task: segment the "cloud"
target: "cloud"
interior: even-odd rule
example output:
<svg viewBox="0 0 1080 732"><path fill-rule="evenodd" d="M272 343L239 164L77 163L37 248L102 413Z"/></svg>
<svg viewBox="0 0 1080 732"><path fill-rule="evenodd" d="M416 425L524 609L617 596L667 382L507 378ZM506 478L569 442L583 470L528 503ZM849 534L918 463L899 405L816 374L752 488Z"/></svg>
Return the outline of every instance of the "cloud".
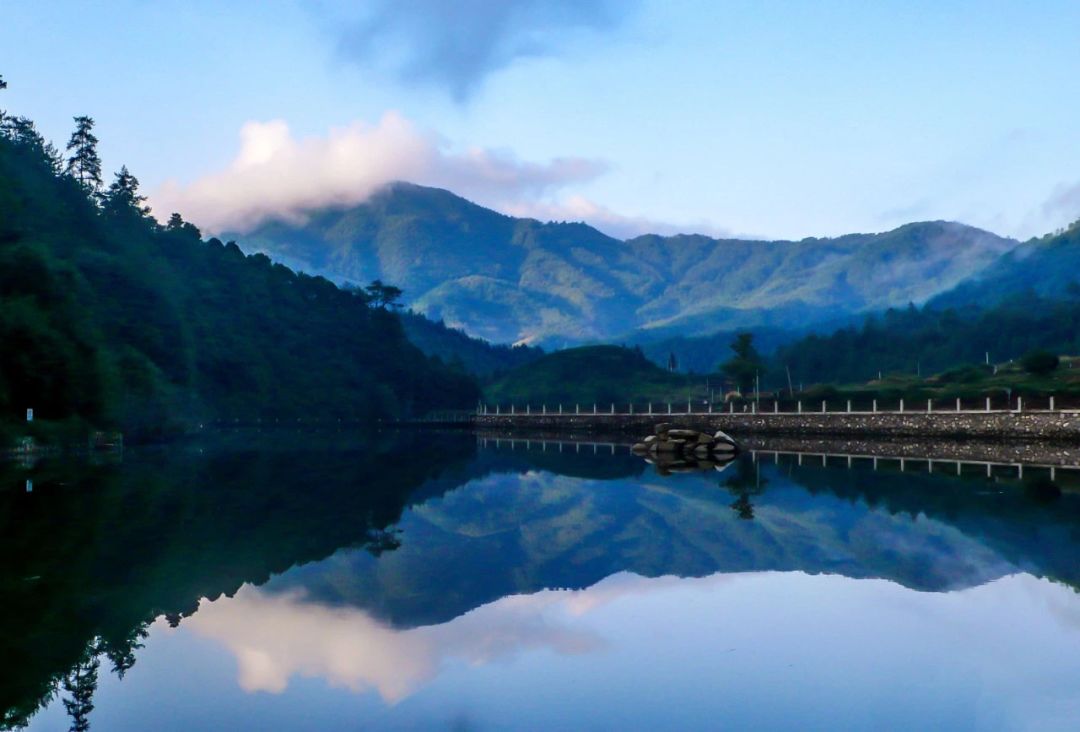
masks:
<svg viewBox="0 0 1080 732"><path fill-rule="evenodd" d="M419 129L398 113L388 112L374 126L360 122L331 130L326 136L297 139L283 120L245 123L240 133L240 152L226 168L185 185L169 180L151 196L150 202L159 217L175 211L209 231L235 230L242 232L271 217L302 221L304 213L323 206L357 204L391 181L402 180L444 188L485 205L503 209L526 200L536 200L570 184L590 181L608 169L601 161L573 157L557 158L545 163L523 162L508 151L476 148L459 152L450 150L445 140L433 133Z"/></svg>
<svg viewBox="0 0 1080 732"><path fill-rule="evenodd" d="M1069 185L1059 184L1042 207L1042 213L1045 220L1052 222L1051 225L1063 226L1080 218L1080 183Z"/></svg>
<svg viewBox="0 0 1080 732"><path fill-rule="evenodd" d="M523 201L507 203L501 210L514 216L534 218L545 221L584 221L614 238L627 239L646 234L671 235L689 233L702 234L718 238L731 238L737 236L732 230L717 226L706 221L699 221L691 223L674 223L641 216L632 216L621 214L605 206L596 203L581 195L572 195L556 201ZM743 234L736 238L760 238L756 236Z"/></svg>
<svg viewBox="0 0 1080 732"><path fill-rule="evenodd" d="M585 654L604 648L605 642L592 630L575 627L564 605L566 593L544 592L536 595L507 597L442 624L400 631L376 620L362 610L346 607L331 607L307 600L302 593L272 595L246 585L234 597L202 602L198 612L184 624L200 635L218 640L234 654L238 663L238 683L247 692L282 693L294 676L321 677L334 686L360 693L374 689L387 703L397 703L437 676L445 662L455 658L476 666L510 658L528 649L542 648L561 655Z"/></svg>
<svg viewBox="0 0 1080 732"><path fill-rule="evenodd" d="M599 32L616 28L637 4L628 0L467 0L373 0L357 15L342 18L340 13L330 11L328 21L339 27L338 50L344 58L393 76L404 82L445 87L459 101L464 100L488 74L508 66L520 58L550 55L558 50L574 32Z"/></svg>

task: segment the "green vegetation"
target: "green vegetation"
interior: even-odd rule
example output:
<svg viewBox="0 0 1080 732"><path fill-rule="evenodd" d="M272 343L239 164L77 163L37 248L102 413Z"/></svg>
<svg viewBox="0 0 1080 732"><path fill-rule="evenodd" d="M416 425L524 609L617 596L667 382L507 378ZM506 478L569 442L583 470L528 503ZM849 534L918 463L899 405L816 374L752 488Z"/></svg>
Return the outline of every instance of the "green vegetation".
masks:
<svg viewBox="0 0 1080 732"><path fill-rule="evenodd" d="M125 168L103 190L91 118L77 117L67 160L38 134L30 119L0 115L0 440L26 433L22 423L26 408L33 408L38 419L84 431L90 426L121 429L131 438L151 438L213 420L372 420L440 408L473 406L480 394L472 378L424 355L407 341L399 319L390 307L396 289L378 283L375 291L346 292L324 279L296 273L262 255L245 256L234 242L203 241L198 230L174 214L164 227L150 218L134 176Z"/></svg>
<svg viewBox="0 0 1080 732"><path fill-rule="evenodd" d="M889 232L797 241L720 240L704 236L643 236L622 242L581 223L546 223L501 215L442 190L397 182L357 205L310 212L303 223L270 220L244 235L245 244L293 267L341 281L365 282L378 277L404 287L408 306L427 316L463 327L472 335L501 343L524 342L554 346L647 337L651 339L768 327L795 330L872 310L919 302L952 288L1019 244L964 225L942 221L910 224Z"/></svg>
<svg viewBox="0 0 1080 732"><path fill-rule="evenodd" d="M589 346L558 351L515 369L485 389L485 400L492 404L547 405L552 408L561 403L566 408L578 404L589 410L595 402L601 408L610 408L611 403L625 404L630 401L636 402L682 400L700 394L699 380L661 369L646 358L640 350L613 346Z"/></svg>
<svg viewBox="0 0 1080 732"><path fill-rule="evenodd" d="M721 365L721 371L731 379L744 394L754 388L764 367L764 362L753 343L754 336L750 333L739 333L731 343L730 348L734 355L731 359Z"/></svg>
<svg viewBox="0 0 1080 732"><path fill-rule="evenodd" d="M812 335L778 349L772 361L770 385L786 384L785 368L789 368L796 385L857 383L888 378L905 383L935 373L944 373L949 383L966 382L974 389L984 376L981 369L971 370L987 362L1004 363L1038 350L1052 353L1080 353L1080 298L1051 300L1028 294L987 309L968 308L940 310L930 307L886 311L882 316L869 316L861 327L847 327L826 336ZM1015 386L1041 387L1046 385L1038 379L1054 370L1042 371L1050 361L1039 356L1029 379L1020 371L1012 372ZM985 383L986 388L999 386L991 379ZM1065 383L1054 382L1056 386L1069 386Z"/></svg>

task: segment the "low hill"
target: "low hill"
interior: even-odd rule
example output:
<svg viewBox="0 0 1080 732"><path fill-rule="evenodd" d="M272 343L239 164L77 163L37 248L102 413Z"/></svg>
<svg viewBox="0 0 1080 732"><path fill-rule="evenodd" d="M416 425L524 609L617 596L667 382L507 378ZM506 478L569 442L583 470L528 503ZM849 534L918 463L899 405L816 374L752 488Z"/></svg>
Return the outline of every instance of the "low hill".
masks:
<svg viewBox="0 0 1080 732"><path fill-rule="evenodd" d="M689 394L700 391L695 380L660 368L646 358L640 350L613 346L588 346L557 351L512 371L485 389L485 398L490 404L547 405L552 408L561 403L567 410L579 403L583 409L591 409L594 403L608 409L613 402L622 405L632 401L640 404L649 401L684 400Z"/></svg>
<svg viewBox="0 0 1080 732"><path fill-rule="evenodd" d="M545 343L557 347L590 341L627 340L636 332L661 335L706 335L717 331L762 326L796 329L855 313L922 302L961 283L970 273L981 271L1018 243L959 223L939 221L909 224L888 232L796 241L718 239L700 235L644 236L621 242L583 223L548 223L502 215L442 190L396 182L357 206L311 211L304 221L268 221L243 235L245 249L264 252L285 264L339 281L365 282L379 278L404 288L406 304L417 312L493 342Z"/></svg>
<svg viewBox="0 0 1080 732"><path fill-rule="evenodd" d="M212 420L373 420L437 408L473 406L480 392L471 378L427 357L407 341L397 314L373 305L363 294L343 291L326 279L296 273L262 255L245 256L236 244L202 240L198 229L176 217L164 228L146 214L134 177L124 171L104 193L62 171L62 160L28 120L6 116L0 129L0 433L23 421L26 409L36 410L31 435L61 421L122 429L131 437L150 436Z"/></svg>

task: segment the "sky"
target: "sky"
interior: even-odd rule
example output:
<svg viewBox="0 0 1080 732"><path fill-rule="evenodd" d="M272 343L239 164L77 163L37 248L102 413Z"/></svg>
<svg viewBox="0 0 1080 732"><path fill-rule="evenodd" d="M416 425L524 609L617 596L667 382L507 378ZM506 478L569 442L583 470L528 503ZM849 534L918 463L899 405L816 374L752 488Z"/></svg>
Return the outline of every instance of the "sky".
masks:
<svg viewBox="0 0 1080 732"><path fill-rule="evenodd" d="M1032 2L916 0L786 2L715 0L392 0L70 1L0 0L0 73L10 86L0 94L0 108L33 118L44 134L62 146L77 114L94 116L104 166L112 172L124 164L139 178L159 216L177 210L209 231L249 228L268 216L302 217L311 207L358 202L389 180L441 186L504 212L554 220L584 220L621 238L648 231L794 239L886 230L915 220L956 220L1022 239L1052 231L1080 217L1080 97L1072 92L1080 75L1080 3L1070 0Z"/></svg>

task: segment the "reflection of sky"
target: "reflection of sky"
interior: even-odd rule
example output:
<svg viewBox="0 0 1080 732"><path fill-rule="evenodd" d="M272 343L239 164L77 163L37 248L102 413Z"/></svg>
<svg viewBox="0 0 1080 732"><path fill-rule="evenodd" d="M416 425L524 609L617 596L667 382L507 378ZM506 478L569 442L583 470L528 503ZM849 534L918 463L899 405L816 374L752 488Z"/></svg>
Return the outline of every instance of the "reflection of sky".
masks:
<svg viewBox="0 0 1080 732"><path fill-rule="evenodd" d="M1017 523L994 524L979 520L890 513L828 492L810 493L778 470L766 469L766 491L753 495L755 520L741 520L729 506L735 497L711 476L645 477L597 480L539 472L490 474L407 510L399 526L402 547L376 558L361 549L342 550L326 560L294 569L259 588L246 586L233 597L207 602L176 631L156 623L135 667L122 682L103 672L93 720L97 730L280 729L718 729L1070 729L1080 710L1080 597L1072 589L1017 572L1014 562L1043 558L1052 551L1032 552L1041 535ZM62 708L55 701L31 729L66 729ZM577 591L551 591L544 587L588 587Z"/></svg>
<svg viewBox="0 0 1080 732"><path fill-rule="evenodd" d="M262 721L280 729L579 729L971 729L975 730L1070 729L1080 708L1080 598L1071 589L1026 575L1013 575L985 585L951 593L919 593L885 581L796 573L767 572L688 579L618 574L589 589L504 598L441 625L395 631L355 608L332 608L297 595L269 595L252 588L204 605L176 631L156 624L142 658L125 681L104 680L94 718L100 729L208 729L255 728Z"/></svg>

